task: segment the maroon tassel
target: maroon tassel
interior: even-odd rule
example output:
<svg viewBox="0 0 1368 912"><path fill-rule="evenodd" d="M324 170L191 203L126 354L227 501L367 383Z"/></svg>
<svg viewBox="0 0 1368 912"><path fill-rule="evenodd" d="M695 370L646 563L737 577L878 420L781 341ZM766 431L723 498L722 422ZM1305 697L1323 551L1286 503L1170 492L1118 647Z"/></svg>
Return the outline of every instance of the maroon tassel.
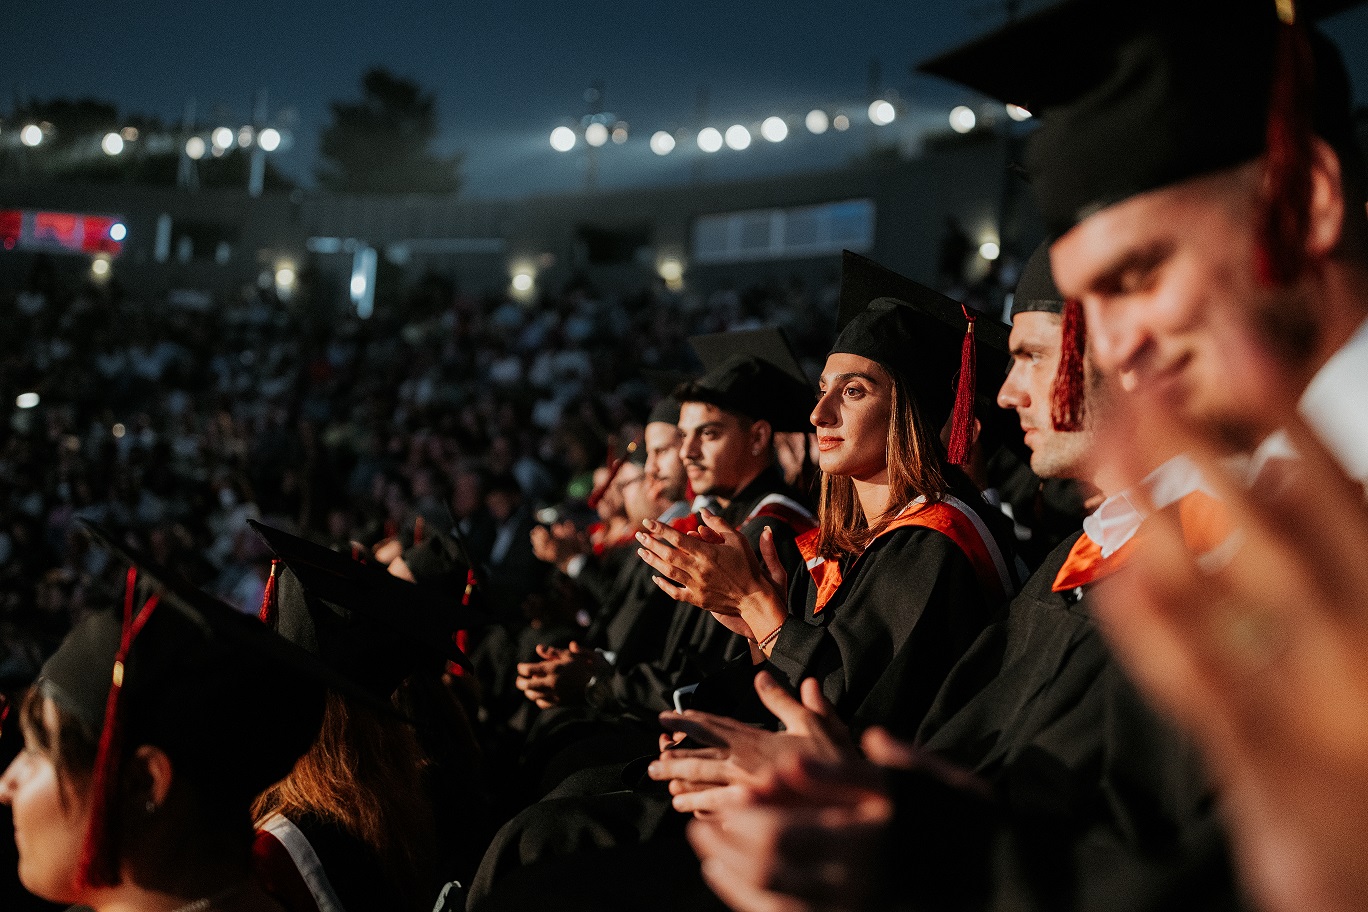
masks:
<svg viewBox="0 0 1368 912"><path fill-rule="evenodd" d="M276 595L277 579L277 571L280 559L272 559L270 571L265 587L259 615L260 620L269 625L273 625L276 617L277 599Z"/></svg>
<svg viewBox="0 0 1368 912"><path fill-rule="evenodd" d="M414 524L413 545L416 547L423 543L425 536L425 521L422 516L418 516L415 520Z"/></svg>
<svg viewBox="0 0 1368 912"><path fill-rule="evenodd" d="M603 483L598 486L588 495L587 506L594 510L605 495L615 479L623 464L624 460L620 459L614 459L608 465L608 474Z"/></svg>
<svg viewBox="0 0 1368 912"><path fill-rule="evenodd" d="M351 542L351 556L353 560L364 563L365 561L365 556L363 547L359 544L355 542Z"/></svg>
<svg viewBox="0 0 1368 912"><path fill-rule="evenodd" d="M1076 432L1082 430L1085 409L1084 388L1084 356L1086 344L1085 318L1080 304L1075 298L1065 301L1062 320L1061 356L1051 393L1051 417L1055 430Z"/></svg>
<svg viewBox="0 0 1368 912"><path fill-rule="evenodd" d="M1314 94L1314 61L1307 31L1296 22L1293 0L1277 0L1279 21L1267 125L1266 169L1262 192L1260 222L1261 236L1257 256L1258 277L1265 286L1287 285L1299 276L1305 265L1305 246L1309 225L1309 209L1312 191L1311 176Z"/></svg>
<svg viewBox="0 0 1368 912"><path fill-rule="evenodd" d="M133 606L136 586L137 570L131 566L127 576L121 637L112 672L112 682L106 704L104 721L97 749L90 790L92 798L91 812L80 859L79 872L84 882L93 887L113 886L120 883L117 842L118 812L123 744L123 690L125 667L133 642L156 608L158 596L151 596L135 618Z"/></svg>
<svg viewBox="0 0 1368 912"><path fill-rule="evenodd" d="M398 526L394 519L386 519L384 526L384 538L389 539L394 538L398 532Z"/></svg>
<svg viewBox="0 0 1368 912"><path fill-rule="evenodd" d="M975 328L977 317L961 305L968 324L962 343L961 360L954 405L951 418L951 427L948 445L948 460L952 465L963 466L968 462L974 415L976 379L976 361Z"/></svg>
<svg viewBox="0 0 1368 912"><path fill-rule="evenodd" d="M469 607L474 593L477 587L478 583L477 577L473 568L468 568L466 585L462 596L461 603L463 607Z"/></svg>

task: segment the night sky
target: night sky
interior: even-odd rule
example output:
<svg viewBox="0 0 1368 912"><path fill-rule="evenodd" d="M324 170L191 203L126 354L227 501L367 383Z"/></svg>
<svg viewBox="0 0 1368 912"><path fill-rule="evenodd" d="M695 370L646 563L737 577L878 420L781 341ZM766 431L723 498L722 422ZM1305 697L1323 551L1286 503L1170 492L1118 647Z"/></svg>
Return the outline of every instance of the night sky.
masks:
<svg viewBox="0 0 1368 912"><path fill-rule="evenodd" d="M271 109L291 129L296 144L275 160L294 179L309 183L318 130L329 121L328 101L358 97L361 72L381 64L422 84L437 97L442 128L439 151L464 150L468 194L488 197L573 189L584 185L585 147L561 156L548 146L549 131L586 113L585 90L595 79L605 82L605 108L630 123L631 140L599 152L600 185L685 181L700 154L691 142L664 160L650 152L646 139L657 129L695 128L699 88L708 87L708 125L755 124L772 113L787 117L790 140L708 157L703 176L714 179L832 165L867 149L874 128L866 122L871 60L880 66L879 88L898 91L905 114L877 137L910 144L925 125L942 123L951 105L974 100L953 87L909 73L913 63L1002 23L1005 12L994 0L519 0L429 2L192 2L164 0L92 3L73 0L4 0L7 21L0 31L0 54L10 86L0 81L0 117L11 113L13 97L91 96L115 102L122 112L151 114L176 123L192 97L201 122L247 123L255 90L268 89ZM1346 53L1359 99L1368 99L1368 7L1332 19L1327 28ZM800 127L802 116L813 107L849 111L855 124L847 134L811 137Z"/></svg>

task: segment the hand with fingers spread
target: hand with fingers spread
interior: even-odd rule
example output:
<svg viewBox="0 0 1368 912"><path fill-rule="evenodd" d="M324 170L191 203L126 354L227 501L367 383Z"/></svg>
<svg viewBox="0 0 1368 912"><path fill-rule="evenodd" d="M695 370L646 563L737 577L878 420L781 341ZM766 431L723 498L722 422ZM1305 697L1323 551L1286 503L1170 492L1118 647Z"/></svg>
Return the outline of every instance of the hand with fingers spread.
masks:
<svg viewBox="0 0 1368 912"><path fill-rule="evenodd" d="M675 809L685 813L706 814L741 802L746 786L756 786L784 757L795 754L831 762L856 755L848 730L822 695L816 679L806 679L801 686L801 702L784 690L767 671L755 676L755 686L762 702L784 724L784 732L771 732L729 718L696 711L661 714L660 721L668 733L683 734L707 746L702 748L666 747L662 739L662 756L649 767L648 774L657 781L668 781Z"/></svg>
<svg viewBox="0 0 1368 912"><path fill-rule="evenodd" d="M1180 530L1158 522L1132 566L1102 585L1096 615L1105 636L1142 689L1196 739L1213 772L1243 878L1268 910L1368 908L1368 716L1368 509L1361 489L1294 416L1287 427L1298 460L1280 465L1276 485L1265 479L1249 489L1190 428L1172 426L1158 409L1145 416L1165 434L1186 436L1208 479L1219 488L1237 530L1228 547L1196 560L1184 548Z"/></svg>
<svg viewBox="0 0 1368 912"><path fill-rule="evenodd" d="M759 557L744 536L708 510L701 511L703 523L697 534L688 534L651 520L644 523L645 531L638 533L639 555L658 575L652 578L661 589L675 599L706 609L728 628L756 643L778 630L786 616L787 576L768 528L761 534Z"/></svg>
<svg viewBox="0 0 1368 912"><path fill-rule="evenodd" d="M601 654L572 642L566 650L547 645L537 645L537 652L542 662L518 663L515 686L540 708L545 709L555 706L582 702L590 678L610 672L611 666Z"/></svg>
<svg viewBox="0 0 1368 912"><path fill-rule="evenodd" d="M886 844L895 806L886 782L886 769L912 769L921 760L911 747L896 741L880 729L871 729L861 742L869 760L854 754L832 761L792 754L782 757L722 813L690 822L688 837L700 859L705 880L723 901L739 912L840 912L874 907L889 874Z"/></svg>

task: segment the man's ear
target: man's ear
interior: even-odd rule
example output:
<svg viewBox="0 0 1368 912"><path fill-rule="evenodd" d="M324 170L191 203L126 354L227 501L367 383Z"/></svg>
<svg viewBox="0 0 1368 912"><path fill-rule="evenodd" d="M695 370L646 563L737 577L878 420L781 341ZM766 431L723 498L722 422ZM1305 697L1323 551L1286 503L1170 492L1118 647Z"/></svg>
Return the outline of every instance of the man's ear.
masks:
<svg viewBox="0 0 1368 912"><path fill-rule="evenodd" d="M153 809L161 807L165 802L174 778L174 770L171 760L160 748L150 745L141 745L135 751L128 766L128 782L132 800Z"/></svg>
<svg viewBox="0 0 1368 912"><path fill-rule="evenodd" d="M1312 261L1322 259L1337 249L1344 235L1345 223L1345 203L1342 180L1342 167L1337 153L1321 138L1313 137L1310 173L1312 187L1306 244L1307 257Z"/></svg>
<svg viewBox="0 0 1368 912"><path fill-rule="evenodd" d="M759 455L769 448L773 437L773 430L771 424L767 421L762 419L754 421L750 429L750 439L752 455Z"/></svg>

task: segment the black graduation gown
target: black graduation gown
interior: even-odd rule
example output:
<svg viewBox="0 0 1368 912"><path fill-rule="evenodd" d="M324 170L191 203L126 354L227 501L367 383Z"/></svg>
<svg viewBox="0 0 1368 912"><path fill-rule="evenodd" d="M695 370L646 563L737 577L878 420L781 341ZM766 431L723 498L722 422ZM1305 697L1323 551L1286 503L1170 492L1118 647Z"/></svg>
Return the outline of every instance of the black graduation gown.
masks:
<svg viewBox="0 0 1368 912"><path fill-rule="evenodd" d="M938 694L952 668L1002 607L991 602L964 551L941 531L918 526L901 526L875 539L858 559L847 562L841 586L820 612L815 612L817 584L806 571L790 585L789 617L765 666L795 689L805 677L816 677L840 717L858 728L879 724L910 737ZM1008 561L1014 560L1004 522L975 493L961 498L987 522Z"/></svg>
<svg viewBox="0 0 1368 912"><path fill-rule="evenodd" d="M657 713L672 708L674 691L681 686L693 684L721 670L729 660L748 654L745 640L720 624L709 613L687 603L675 603L650 580L653 571L643 561L634 592L647 603L638 612L643 619L657 622L663 614L670 618L662 640L635 630L623 631L624 651L620 654L606 694L600 698L599 709L653 722ZM794 540L807 528L797 528L774 516L764 515L745 521L765 498L777 493L803 504L804 498L785 484L779 467L773 465L760 474L721 511L720 518L738 528L754 549L759 549L760 534L770 526L779 555L791 578L806 571ZM639 610L628 603L620 611L631 612Z"/></svg>
<svg viewBox="0 0 1368 912"><path fill-rule="evenodd" d="M1078 535L1059 544L1011 604L1005 618L988 629L953 671L916 736L920 746L977 773L992 789L989 802L930 785L917 773L899 778L899 811L891 840L896 866L887 866L898 900L927 908L1081 910L1240 908L1240 903L1210 790L1193 747L1149 709L1116 663L1088 614L1086 596L1051 592L1053 581Z"/></svg>
<svg viewBox="0 0 1368 912"><path fill-rule="evenodd" d="M653 782L643 791L629 790L622 774L622 763L655 750L658 711L671 707L674 688L721 670L729 658L741 657L750 665L745 641L714 620L710 614L691 605L679 604L673 612L665 641L655 645L657 661L625 665L621 655L612 681L617 741L607 732L608 714L601 710L591 717L599 727L561 725L556 740L564 740L566 732L577 731L573 743L547 762L542 786L560 783L545 799L524 810L501 828L483 861L470 890L472 908L502 884L518 878L525 867L551 863L557 857L614 846L626 848L656 837L661 827L675 827L674 850L688 856L682 837L683 818L671 811L668 794ZM768 524L791 577L805 571L794 541L801 530L770 514L743 522L768 495L779 493L802 504L801 499L785 485L777 468L768 469L747 486L719 516L739 529L756 548L762 531ZM601 747L637 746L610 759ZM644 580L663 599L670 601L650 580L649 567ZM623 736L622 729L643 737L638 742ZM601 766L591 769L585 759L596 760ZM565 778L578 768L583 773L573 779ZM640 699L633 705L619 696Z"/></svg>

